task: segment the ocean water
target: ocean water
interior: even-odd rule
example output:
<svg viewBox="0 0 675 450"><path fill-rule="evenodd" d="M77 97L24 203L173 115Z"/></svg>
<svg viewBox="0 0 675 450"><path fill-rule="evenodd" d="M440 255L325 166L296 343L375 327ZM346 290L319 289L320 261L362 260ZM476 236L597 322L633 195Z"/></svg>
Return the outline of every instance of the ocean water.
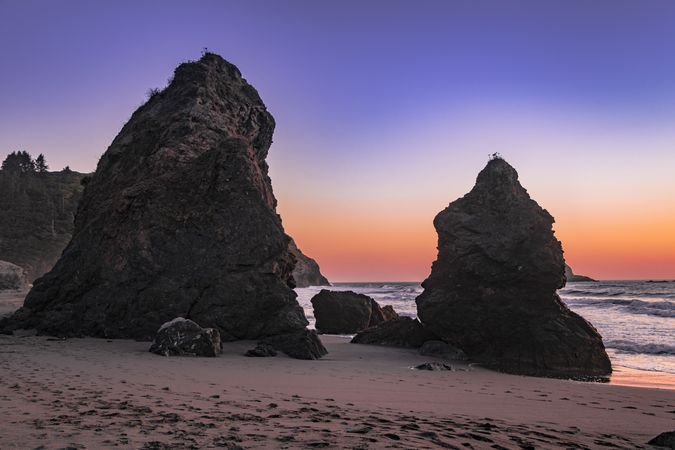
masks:
<svg viewBox="0 0 675 450"><path fill-rule="evenodd" d="M596 327L602 336L613 366L675 375L675 281L666 282L634 281L603 281L599 282L570 283L558 293L569 308L583 317ZM335 283L331 290L350 290L370 296L382 305L392 305L400 315L416 317L415 298L423 291L420 283ZM322 287L296 289L298 297L312 328L314 319L310 300Z"/></svg>

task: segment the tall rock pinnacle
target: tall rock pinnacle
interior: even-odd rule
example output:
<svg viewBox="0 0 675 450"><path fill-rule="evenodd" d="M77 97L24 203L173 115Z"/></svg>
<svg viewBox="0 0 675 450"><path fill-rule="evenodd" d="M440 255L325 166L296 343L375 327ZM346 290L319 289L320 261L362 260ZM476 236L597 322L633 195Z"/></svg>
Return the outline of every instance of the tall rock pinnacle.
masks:
<svg viewBox="0 0 675 450"><path fill-rule="evenodd" d="M591 325L564 305L555 292L565 284L562 246L552 231L553 217L533 200L519 183L517 171L501 158L493 158L479 174L474 188L465 196L453 202L436 216L434 225L438 233L438 257L432 267L431 275L423 283L424 291L416 300L420 320L445 341L462 349L472 358L492 368L514 373L549 376L603 376L612 371L601 337Z"/></svg>
<svg viewBox="0 0 675 450"><path fill-rule="evenodd" d="M84 193L76 216L74 236L52 271L36 281L23 306L4 328L33 327L43 333L66 336L82 335L118 338L152 338L161 324L178 316L192 319L204 327L218 328L224 340L251 339L302 331L308 323L292 289L293 258L288 251L290 241L275 210L276 204L265 160L272 141L275 122L254 88L243 79L238 69L216 54L206 53L199 61L180 64L168 88L155 94L135 112L106 151Z"/></svg>

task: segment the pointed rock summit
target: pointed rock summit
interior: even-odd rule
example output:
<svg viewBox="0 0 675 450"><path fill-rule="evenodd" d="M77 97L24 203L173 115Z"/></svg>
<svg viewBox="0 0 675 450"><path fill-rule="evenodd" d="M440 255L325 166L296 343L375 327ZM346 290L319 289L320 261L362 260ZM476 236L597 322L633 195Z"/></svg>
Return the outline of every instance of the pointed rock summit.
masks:
<svg viewBox="0 0 675 450"><path fill-rule="evenodd" d="M431 274L423 283L424 291L416 300L420 320L434 333L450 344L460 348L471 358L489 367L507 372L541 376L567 377L604 376L612 371L600 334L589 323L566 307L555 292L565 284L565 266L561 244L555 237L552 229L553 217L533 200L519 182L516 170L500 157L494 157L479 174L474 188L465 196L453 202L435 217L434 224L438 234L438 258L433 264Z"/></svg>
<svg viewBox="0 0 675 450"><path fill-rule="evenodd" d="M276 205L266 161L276 123L255 90L234 66L216 54L206 53L200 60L179 65L168 88L155 92L132 116L100 160L96 171L87 185L77 213L73 238L52 271L36 281L23 306L4 328L36 328L42 333L63 336L90 336L151 339L162 324L177 317L189 318L203 327L217 328L223 340L253 339L304 332L307 321L292 289L293 258L289 252L290 239L284 232Z"/></svg>

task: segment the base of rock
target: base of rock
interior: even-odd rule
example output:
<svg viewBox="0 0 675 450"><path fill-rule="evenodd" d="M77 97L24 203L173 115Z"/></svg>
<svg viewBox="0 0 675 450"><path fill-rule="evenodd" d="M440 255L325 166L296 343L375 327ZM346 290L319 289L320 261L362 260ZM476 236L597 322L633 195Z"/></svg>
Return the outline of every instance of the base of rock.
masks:
<svg viewBox="0 0 675 450"><path fill-rule="evenodd" d="M419 350L420 355L429 356L453 360L461 360L463 361L468 359L467 355L462 350L452 346L442 341L436 340L432 340L424 343Z"/></svg>
<svg viewBox="0 0 675 450"><path fill-rule="evenodd" d="M319 359L328 353L326 349L323 345L316 331L312 330L303 330L295 333L286 334L269 337L262 340L260 344L267 344L275 349L284 353L290 357L298 359L311 360Z"/></svg>
<svg viewBox="0 0 675 450"><path fill-rule="evenodd" d="M359 333L352 339L351 343L415 348L421 347L427 341L434 340L438 338L423 326L418 320L407 317L400 317L395 319L384 322L377 326L369 328Z"/></svg>
<svg viewBox="0 0 675 450"><path fill-rule="evenodd" d="M251 357L273 357L277 355L277 351L269 344L259 343L256 347L252 349L247 351L244 356Z"/></svg>

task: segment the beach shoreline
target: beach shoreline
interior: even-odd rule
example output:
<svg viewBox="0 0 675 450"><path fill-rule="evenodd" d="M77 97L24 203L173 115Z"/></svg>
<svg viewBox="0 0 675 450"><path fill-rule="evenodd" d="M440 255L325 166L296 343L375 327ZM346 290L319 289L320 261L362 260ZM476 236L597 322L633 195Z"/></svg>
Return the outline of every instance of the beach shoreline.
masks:
<svg viewBox="0 0 675 450"><path fill-rule="evenodd" d="M1 448L59 448L67 445L76 448L275 448L321 447L386 448L436 447L503 448L558 448L562 446L595 447L609 443L620 448L640 448L651 438L673 427L675 391L508 375L453 362L454 371L434 372L411 370L414 365L433 360L413 350L351 344L343 337L321 336L330 353L320 361L300 361L281 356L274 358L247 358L241 355L255 343L248 341L225 343L222 356L215 358L162 357L148 353L148 342L86 338L64 340L39 336L0 336L0 408L5 412L0 439Z"/></svg>

